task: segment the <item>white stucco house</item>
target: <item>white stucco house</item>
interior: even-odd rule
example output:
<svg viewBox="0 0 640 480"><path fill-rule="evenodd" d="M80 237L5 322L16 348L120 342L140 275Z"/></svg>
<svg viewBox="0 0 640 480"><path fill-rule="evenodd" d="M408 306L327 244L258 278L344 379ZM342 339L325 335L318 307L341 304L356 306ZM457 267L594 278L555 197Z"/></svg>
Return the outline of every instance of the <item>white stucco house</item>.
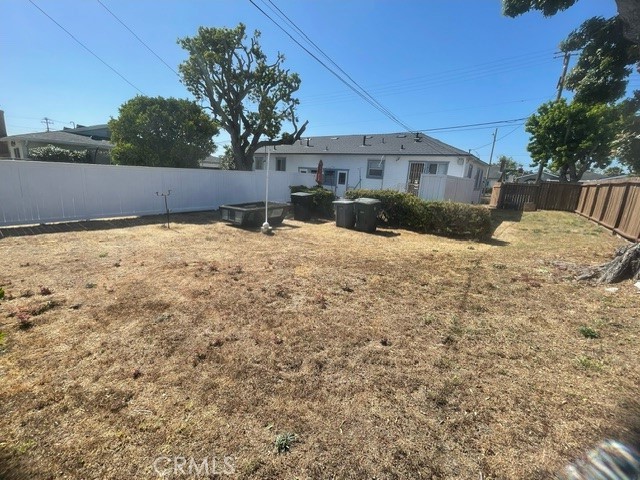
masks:
<svg viewBox="0 0 640 480"><path fill-rule="evenodd" d="M412 193L428 199L453 199L450 192L464 187L465 193L461 202L478 203L488 165L473 155L467 152L420 133L390 133L366 135L340 135L304 138L292 145L277 146L269 151L271 170L316 174L320 159L323 161L323 181L325 188L333 189L337 196L343 196L347 190L359 188L370 189L390 189ZM263 150L254 154L254 168L258 170L266 168L267 151Z"/></svg>

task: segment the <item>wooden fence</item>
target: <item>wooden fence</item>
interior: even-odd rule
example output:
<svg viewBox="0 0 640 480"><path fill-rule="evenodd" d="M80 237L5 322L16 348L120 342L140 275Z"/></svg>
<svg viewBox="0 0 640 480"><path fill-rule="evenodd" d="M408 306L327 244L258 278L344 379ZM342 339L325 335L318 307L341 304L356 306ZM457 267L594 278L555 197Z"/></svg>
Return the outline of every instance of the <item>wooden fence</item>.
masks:
<svg viewBox="0 0 640 480"><path fill-rule="evenodd" d="M583 184L578 203L575 212L598 223L603 226L632 241L640 241L640 178L627 179L604 181Z"/></svg>
<svg viewBox="0 0 640 480"><path fill-rule="evenodd" d="M535 184L503 183L498 183L493 187L490 206L497 208L523 210L526 203L534 203L538 209L549 210L575 211L580 197L581 185L573 184L566 184L551 182L544 182L539 185Z"/></svg>

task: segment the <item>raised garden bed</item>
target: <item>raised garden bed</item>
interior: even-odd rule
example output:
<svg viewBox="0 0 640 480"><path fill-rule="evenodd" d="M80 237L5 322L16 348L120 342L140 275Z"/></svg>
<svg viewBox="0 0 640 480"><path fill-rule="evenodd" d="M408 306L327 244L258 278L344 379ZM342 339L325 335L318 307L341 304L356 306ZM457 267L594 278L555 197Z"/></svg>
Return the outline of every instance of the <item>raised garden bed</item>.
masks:
<svg viewBox="0 0 640 480"><path fill-rule="evenodd" d="M264 223L265 215L265 202L253 202L230 205L223 205L219 207L222 219L242 227L259 227ZM291 205L284 203L275 203L269 202L267 207L268 215L268 221L271 226L275 226L280 225L288 213Z"/></svg>

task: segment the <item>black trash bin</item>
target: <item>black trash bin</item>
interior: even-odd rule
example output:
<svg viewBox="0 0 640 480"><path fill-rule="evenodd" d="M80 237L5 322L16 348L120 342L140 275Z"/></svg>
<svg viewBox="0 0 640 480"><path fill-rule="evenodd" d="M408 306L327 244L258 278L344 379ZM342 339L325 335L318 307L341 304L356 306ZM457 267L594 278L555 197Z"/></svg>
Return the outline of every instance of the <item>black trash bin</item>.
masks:
<svg viewBox="0 0 640 480"><path fill-rule="evenodd" d="M355 219L354 200L349 200L344 199L338 200L332 202L335 210L336 222L337 227L349 228L353 228L355 223Z"/></svg>
<svg viewBox="0 0 640 480"><path fill-rule="evenodd" d="M311 214L313 206L313 194L305 192L296 192L291 194L291 201L293 205L294 213L294 220L307 221L311 219Z"/></svg>
<svg viewBox="0 0 640 480"><path fill-rule="evenodd" d="M377 227L377 217L380 210L381 201L376 199L366 198L359 198L354 201L355 219L355 229L367 232L375 232Z"/></svg>

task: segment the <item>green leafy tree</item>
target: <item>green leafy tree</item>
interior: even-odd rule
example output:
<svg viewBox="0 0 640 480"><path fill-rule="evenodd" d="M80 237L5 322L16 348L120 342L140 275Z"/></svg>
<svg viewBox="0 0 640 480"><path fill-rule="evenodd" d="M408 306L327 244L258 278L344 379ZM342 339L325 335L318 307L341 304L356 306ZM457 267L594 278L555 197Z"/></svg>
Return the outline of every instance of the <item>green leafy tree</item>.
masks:
<svg viewBox="0 0 640 480"><path fill-rule="evenodd" d="M220 168L224 170L236 170L236 165L234 159L232 150L229 145L225 145L223 154L221 158L220 164Z"/></svg>
<svg viewBox="0 0 640 480"><path fill-rule="evenodd" d="M213 117L230 136L232 153L237 170L252 170L253 156L260 147L291 144L300 138L308 122L299 127L295 111L299 101L292 95L300 88L300 77L283 68L284 56L280 53L273 62L269 63L258 42L260 34L257 30L247 42L246 27L241 23L235 28L212 28L200 27L196 36L179 39L178 43L189 53L189 58L179 66L183 82L191 93L198 99L207 101ZM293 127L293 133L281 133L284 122L290 122Z"/></svg>
<svg viewBox="0 0 640 480"><path fill-rule="evenodd" d="M500 166L500 171L515 171L520 167L517 163L512 157L504 155L500 155L497 159L496 163Z"/></svg>
<svg viewBox="0 0 640 480"><path fill-rule="evenodd" d="M48 144L44 146L31 148L29 150L29 157L34 160L39 161L55 162L78 163L92 163L91 155L85 150L71 150Z"/></svg>
<svg viewBox="0 0 640 480"><path fill-rule="evenodd" d="M560 175L560 180L575 182L579 181L584 172L592 168L607 168L613 159L611 154L613 145L620 128L620 111L618 107L603 104L587 105L576 102L568 103L563 98L559 101L544 104L527 120L526 131L532 135L527 148L530 153L535 165L543 164Z"/></svg>
<svg viewBox="0 0 640 480"><path fill-rule="evenodd" d="M614 102L625 95L629 76L632 70L629 66L638 62L640 58L638 46L626 39L623 34L623 24L618 17L607 19L600 17L595 17L586 21L576 30L569 34L568 38L559 46L563 52L580 51L577 63L571 70L567 76L565 86L575 93L575 100L584 103L605 103Z"/></svg>
<svg viewBox="0 0 640 480"><path fill-rule="evenodd" d="M621 103L620 107L622 111L622 128L613 145L613 151L618 160L629 168L632 173L636 174L640 174L640 117L638 114L640 110L640 92L636 91L634 97L626 100Z"/></svg>
<svg viewBox="0 0 640 480"><path fill-rule="evenodd" d="M503 13L508 16L515 17L530 11L535 10L541 11L547 17L552 16L573 6L579 0L503 0ZM615 0L618 12L618 16L623 24L625 38L631 42L640 45L640 3L636 0Z"/></svg>
<svg viewBox="0 0 640 480"><path fill-rule="evenodd" d="M198 168L200 162L216 149L212 138L219 133L219 128L203 110L194 102L182 99L157 97L137 96L121 105L118 118L110 120L111 140L115 145L112 151L112 159L116 164L167 167Z"/></svg>
<svg viewBox="0 0 640 480"><path fill-rule="evenodd" d="M567 76L566 83L567 88L575 93L576 100L583 103L607 103L615 101L624 96L631 71L630 66L640 61L640 3L636 0L616 0L619 15L608 19L596 17L587 20L578 28L572 32L560 46L561 50L565 52L580 51L577 63ZM546 16L551 16L572 6L578 0L503 0L503 11L505 15L515 17L531 10L539 10Z"/></svg>

